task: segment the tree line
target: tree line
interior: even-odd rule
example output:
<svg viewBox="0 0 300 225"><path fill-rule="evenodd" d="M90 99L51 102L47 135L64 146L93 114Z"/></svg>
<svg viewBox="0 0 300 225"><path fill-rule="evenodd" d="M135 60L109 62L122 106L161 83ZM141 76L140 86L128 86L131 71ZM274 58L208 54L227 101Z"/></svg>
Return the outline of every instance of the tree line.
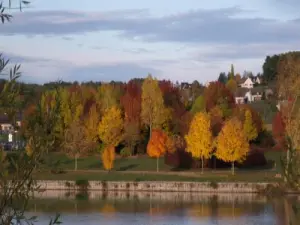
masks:
<svg viewBox="0 0 300 225"><path fill-rule="evenodd" d="M75 169L77 169L77 159L88 154L101 153L102 162L105 168L109 170L113 168L113 163L116 152L125 157L137 154L147 154L151 157L159 158L167 152L172 154L180 148L175 143L183 143L192 156L202 160L202 168L204 163L204 159L209 159L213 155L222 160L228 162L242 161L249 151L249 143L257 141L259 134L264 132L263 123L258 113L248 105L236 105L232 91L221 82L211 82L209 86L204 88L199 85L199 89L194 89L194 94L186 98L183 94L187 89L168 81L159 81L150 75L142 81L132 80L125 84L109 83L94 87L83 84L76 84L45 91L40 98L39 103L28 106L24 114L24 119L21 132L28 141L26 150L30 155L33 135L36 123L36 114L46 116L57 111L57 116L52 129L48 131L47 137L51 136L54 141L53 149L48 151L61 151L75 159Z"/></svg>

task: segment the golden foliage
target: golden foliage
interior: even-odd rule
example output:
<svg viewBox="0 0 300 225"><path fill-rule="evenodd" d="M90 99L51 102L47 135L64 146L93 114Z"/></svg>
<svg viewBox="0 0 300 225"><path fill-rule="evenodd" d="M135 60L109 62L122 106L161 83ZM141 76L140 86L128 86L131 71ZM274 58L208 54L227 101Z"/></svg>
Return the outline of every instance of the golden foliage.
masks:
<svg viewBox="0 0 300 225"><path fill-rule="evenodd" d="M248 142L241 123L237 118L233 118L229 120L228 120L223 127L217 138L217 149L215 153L216 157L226 162L231 162L233 165L233 174L234 172L234 162L236 161L240 162L244 161L249 151L249 144Z"/></svg>
<svg viewBox="0 0 300 225"><path fill-rule="evenodd" d="M149 126L150 128L150 133L153 127L154 128L161 128L162 124L166 121L166 118L169 112L169 111L165 109L163 97L162 92L159 87L158 82L157 80L150 75L144 80L142 87L142 104L141 119L144 124Z"/></svg>
<svg viewBox="0 0 300 225"><path fill-rule="evenodd" d="M185 139L187 143L187 152L190 152L194 158L200 159L203 158L207 159L210 158L213 149L212 144L213 139L212 138L211 125L210 120L210 116L206 113L202 112L198 112L194 117L191 123L190 128L188 133L185 137Z"/></svg>
<svg viewBox="0 0 300 225"><path fill-rule="evenodd" d="M112 145L108 146L108 147L103 150L105 151L103 151L101 156L104 169L109 170L111 170L112 169L114 165L115 153L115 147Z"/></svg>
<svg viewBox="0 0 300 225"><path fill-rule="evenodd" d="M97 108L95 103L90 109L90 110L84 121L85 129L85 131L87 139L93 142L96 142L98 138L98 128L100 120L100 117L98 111L97 113Z"/></svg>
<svg viewBox="0 0 300 225"><path fill-rule="evenodd" d="M98 128L99 136L106 146L117 146L120 142L122 140L124 124L121 115L121 110L115 106L113 106L105 111L105 113L103 116Z"/></svg>
<svg viewBox="0 0 300 225"><path fill-rule="evenodd" d="M279 98L284 101L282 106L280 110L283 115L284 122L286 125L286 131L287 135L290 139L293 147L299 150L300 148L300 97L299 99L300 91L300 57L294 57L291 53L285 57L282 57L279 62L278 69L278 79L277 81Z"/></svg>
<svg viewBox="0 0 300 225"><path fill-rule="evenodd" d="M251 141L256 139L258 135L255 124L253 123L252 116L251 112L248 109L245 113L245 119L243 127L244 132L248 141Z"/></svg>

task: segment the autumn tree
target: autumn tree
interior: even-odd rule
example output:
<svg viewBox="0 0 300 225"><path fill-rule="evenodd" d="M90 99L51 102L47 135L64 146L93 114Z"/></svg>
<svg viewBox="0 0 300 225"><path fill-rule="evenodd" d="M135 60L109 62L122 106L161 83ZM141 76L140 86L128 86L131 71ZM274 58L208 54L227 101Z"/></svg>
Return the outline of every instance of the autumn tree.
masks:
<svg viewBox="0 0 300 225"><path fill-rule="evenodd" d="M280 111L276 113L273 119L272 126L272 131L274 139L275 140L278 147L282 147L283 148L285 147L285 137L286 135L285 130L285 126L284 121L282 117L282 113ZM284 150L286 150L285 149L281 149Z"/></svg>
<svg viewBox="0 0 300 225"><path fill-rule="evenodd" d="M232 93L223 83L217 82L211 82L209 86L205 89L204 94L204 95L206 110L208 112L213 108L218 105L222 111L223 116L226 118L230 116L232 112L232 110L235 106L235 101Z"/></svg>
<svg viewBox="0 0 300 225"><path fill-rule="evenodd" d="M220 107L219 106L215 106L215 107L211 109L209 113L211 120L211 127L213 136L216 137L219 133L220 132L223 125L223 113Z"/></svg>
<svg viewBox="0 0 300 225"><path fill-rule="evenodd" d="M248 104L238 104L234 109L232 115L237 118L244 124L245 122L246 117L245 116L247 111L249 111L251 114L252 123L256 129L257 134L261 133L263 130L263 122L261 117L259 113Z"/></svg>
<svg viewBox="0 0 300 225"><path fill-rule="evenodd" d="M169 132L173 134L177 134L182 133L183 127L184 126L189 125L184 121L185 119L185 115L187 112L184 105L179 87L174 85L171 81L168 81L164 80L159 82L159 85L163 95L165 107L169 108L168 109L169 115L169 120L165 124L166 126L164 130L168 130ZM195 88L195 94L198 95L199 90Z"/></svg>
<svg viewBox="0 0 300 225"><path fill-rule="evenodd" d="M211 127L210 118L208 114L206 113L198 112L194 117L190 126L189 132L185 137L187 144L187 152L190 152L194 158L201 159L202 167L202 172L203 174L204 160L205 159L209 159L211 156L213 150L213 146L212 142L213 142Z"/></svg>
<svg viewBox="0 0 300 225"><path fill-rule="evenodd" d="M278 63L278 73L277 78L278 94L282 104L280 106L280 110L283 116L285 127L287 143L287 157L283 166L284 167L283 174L286 182L291 183L294 187L300 188L300 181L299 177L300 173L299 166L300 156L299 152L300 146L300 100L300 88L299 90L300 82L300 58L298 53L295 57L293 54L289 54L285 57L281 57Z"/></svg>
<svg viewBox="0 0 300 225"><path fill-rule="evenodd" d="M70 126L70 127L66 129L65 134L65 139L63 144L63 148L65 152L68 156L73 157L75 161L74 170L76 171L78 167L77 161L79 157L84 156L82 155L87 155L88 153L92 148L92 142L91 142L86 138L84 125L80 122L78 121L74 121Z"/></svg>
<svg viewBox="0 0 300 225"><path fill-rule="evenodd" d="M216 157L226 162L231 162L232 164L232 174L234 175L235 171L234 170L234 165L235 161L241 162L244 161L249 151L249 144L247 140L247 138L243 130L243 127L241 122L236 118L232 118L225 123L222 129L217 138L217 149L215 153Z"/></svg>
<svg viewBox="0 0 300 225"><path fill-rule="evenodd" d="M131 151L131 153L133 153L135 148L140 141L141 139L140 128L141 128L140 124L141 110L141 89L139 85L132 81L131 81L127 84L126 88L125 93L121 98L121 104L124 110L125 117L124 124L124 141Z"/></svg>
<svg viewBox="0 0 300 225"><path fill-rule="evenodd" d="M238 88L237 83L235 79L231 79L227 81L229 82L226 83L226 87L233 93L235 93L237 89Z"/></svg>
<svg viewBox="0 0 300 225"><path fill-rule="evenodd" d="M104 144L104 150L102 153L102 161L104 166L107 170L111 170L112 168L113 163L115 154L114 151L115 151L115 147L119 144L123 137L124 122L123 121L121 114L121 110L115 106L113 106L113 107L106 110L100 122L98 130L100 139Z"/></svg>
<svg viewBox="0 0 300 225"><path fill-rule="evenodd" d="M253 124L252 115L251 113L248 109L245 113L245 120L243 125L243 129L245 134L248 141L252 141L256 139L258 135L256 128L254 122Z"/></svg>
<svg viewBox="0 0 300 225"><path fill-rule="evenodd" d="M87 139L92 142L95 143L98 141L98 128L100 120L100 115L97 109L97 108L96 104L95 104L91 106L89 112L85 117L84 119L85 133Z"/></svg>
<svg viewBox="0 0 300 225"><path fill-rule="evenodd" d="M168 150L169 146L168 137L162 130L157 129L153 129L152 132L151 137L148 143L147 148L147 152L149 156L157 159L157 173L159 170L159 158L165 154Z"/></svg>
<svg viewBox="0 0 300 225"><path fill-rule="evenodd" d="M142 122L150 128L150 136L152 133L152 129L155 128L161 128L162 124L165 122L166 118L166 109L164 105L164 102L161 90L160 89L158 83L158 81L150 75L144 80L142 87L142 105L141 118Z"/></svg>
<svg viewBox="0 0 300 225"><path fill-rule="evenodd" d="M121 85L112 83L106 84L108 83L103 83L98 89L98 94L97 99L100 103L101 101L101 110L103 114L107 109L108 109L114 106L115 106L119 107L120 99L123 93L123 91Z"/></svg>
<svg viewBox="0 0 300 225"><path fill-rule="evenodd" d="M113 168L114 164L115 154L115 147L112 145L108 146L104 149L104 150L101 156L102 161L104 169L109 171Z"/></svg>
<svg viewBox="0 0 300 225"><path fill-rule="evenodd" d="M107 146L117 146L120 142L122 139L123 134L124 124L121 113L121 110L115 106L113 106L113 107L106 110L100 122L98 129L99 136L102 142Z"/></svg>

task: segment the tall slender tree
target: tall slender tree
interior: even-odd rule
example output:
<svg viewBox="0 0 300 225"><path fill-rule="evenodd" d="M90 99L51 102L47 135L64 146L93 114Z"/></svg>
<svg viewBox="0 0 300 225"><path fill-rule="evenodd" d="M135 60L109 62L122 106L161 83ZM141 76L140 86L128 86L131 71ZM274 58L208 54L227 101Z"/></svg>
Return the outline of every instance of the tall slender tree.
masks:
<svg viewBox="0 0 300 225"><path fill-rule="evenodd" d="M198 112L194 117L190 126L189 132L185 137L187 144L187 152L190 152L194 158L201 159L202 171L203 174L204 163L204 160L210 158L213 150L213 141L211 127L210 118L208 114L206 113Z"/></svg>
<svg viewBox="0 0 300 225"><path fill-rule="evenodd" d="M144 81L142 87L142 103L141 120L145 125L149 126L150 132L150 136L152 133L152 129L155 128L161 128L162 124L164 123L166 119L166 115L167 111L164 104L163 96L158 84L158 81L150 75L148 75L148 76Z"/></svg>

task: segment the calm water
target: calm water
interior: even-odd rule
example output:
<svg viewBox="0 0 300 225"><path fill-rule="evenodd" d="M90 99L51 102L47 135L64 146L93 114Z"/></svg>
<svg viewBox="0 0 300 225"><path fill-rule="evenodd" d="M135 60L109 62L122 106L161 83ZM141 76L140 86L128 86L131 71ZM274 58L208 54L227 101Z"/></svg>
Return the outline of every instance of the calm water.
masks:
<svg viewBox="0 0 300 225"><path fill-rule="evenodd" d="M54 216L56 212L60 212L63 224L70 225L82 224L89 225L103 224L108 225L194 225L253 225L287 225L289 221L289 214L291 210L291 206L290 201L295 201L295 197L288 199L268 199L265 197L245 194L241 195L220 194L216 195L181 193L129 193L121 192L97 193L93 192L88 195L52 191L48 191L38 195L35 199L30 202L29 215L38 215L38 220L37 224L49 224L49 218Z"/></svg>

